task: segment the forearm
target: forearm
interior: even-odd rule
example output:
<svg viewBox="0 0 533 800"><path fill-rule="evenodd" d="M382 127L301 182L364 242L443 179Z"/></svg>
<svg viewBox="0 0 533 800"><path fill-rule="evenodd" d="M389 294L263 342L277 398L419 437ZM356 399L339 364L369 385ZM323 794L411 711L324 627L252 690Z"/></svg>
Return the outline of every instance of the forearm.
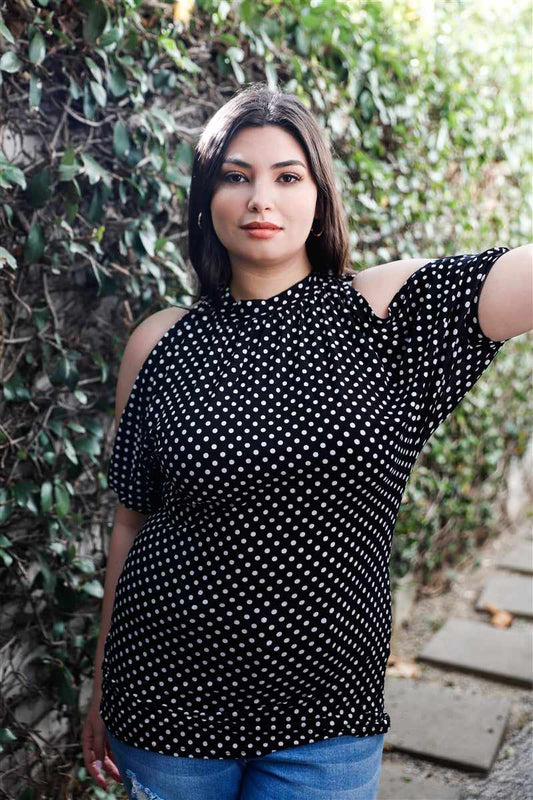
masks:
<svg viewBox="0 0 533 800"><path fill-rule="evenodd" d="M101 612L100 628L95 657L93 691L93 700L100 701L102 676L101 670L104 651L105 640L110 627L112 613L115 595L116 586L124 565L125 561L141 525L129 524L121 521L115 517L112 534L110 539L109 552L107 560L105 581Z"/></svg>

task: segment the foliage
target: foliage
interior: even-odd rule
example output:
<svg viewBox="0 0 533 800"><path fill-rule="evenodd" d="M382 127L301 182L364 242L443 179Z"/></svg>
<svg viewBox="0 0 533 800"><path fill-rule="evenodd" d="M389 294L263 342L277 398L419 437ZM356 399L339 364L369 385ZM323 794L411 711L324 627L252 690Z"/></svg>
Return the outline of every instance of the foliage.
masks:
<svg viewBox="0 0 533 800"><path fill-rule="evenodd" d="M92 673L112 500L107 493L105 470L112 434L113 395L120 352L131 324L168 305L188 304L195 299L195 284L186 259L186 206L194 145L207 118L243 84L260 79L297 94L312 109L332 140L339 186L351 221L352 263L359 268L399 258L480 251L498 243L516 247L531 237L529 196L525 188L531 164L526 96L531 71L522 37L530 16L530 4L517 4L502 14L471 3L437 4L434 30L412 2L266 1L175 3L40 0L36 5L0 3L0 108L7 119L0 162L0 281L3 303L2 487L0 493L1 644L7 664L24 641L34 643L14 681L3 687L0 745L7 754L24 744L29 764L41 762L44 778L21 766L25 797L111 797L87 779L78 746L81 726L80 691ZM398 521L391 563L393 579L418 564L423 581L477 543L471 532L490 530L490 499L510 455L521 451L529 429L524 400L526 342L511 342L490 372L427 444L408 486ZM37 714L41 697L52 697L68 725L57 742ZM29 690L36 706L24 716L16 712Z"/></svg>
<svg viewBox="0 0 533 800"><path fill-rule="evenodd" d="M475 562L477 548L487 537L500 533L492 511L497 497L500 493L510 457L523 457L531 432L531 422L527 410L525 388L531 379L531 336L513 342L508 352L499 353L492 366L444 423L433 434L421 452L405 491L396 525L390 563L393 583L409 571L416 572L422 585L435 580L446 588L453 581L457 565L466 560Z"/></svg>

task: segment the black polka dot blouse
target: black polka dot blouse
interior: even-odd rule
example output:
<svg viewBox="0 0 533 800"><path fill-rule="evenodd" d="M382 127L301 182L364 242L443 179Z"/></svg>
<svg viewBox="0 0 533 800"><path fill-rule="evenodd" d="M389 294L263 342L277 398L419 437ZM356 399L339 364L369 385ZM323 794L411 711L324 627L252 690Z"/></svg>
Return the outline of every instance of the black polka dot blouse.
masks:
<svg viewBox="0 0 533 800"><path fill-rule="evenodd" d="M365 298L350 285L354 276L313 273L271 298L236 301L226 286L215 301L206 295L164 334L141 366L117 430L108 471L109 484L125 507L150 515L135 539L117 583L111 625L105 644L101 716L113 735L127 744L162 754L208 759L249 758L342 735L370 736L388 732L392 722L384 706L384 680L391 634L390 547L397 514L412 467L427 440L478 380L506 341L493 341L483 334L476 315L479 293L487 273L508 247L496 247L477 254L449 256L430 261L410 275L391 300L386 319L377 316Z"/></svg>

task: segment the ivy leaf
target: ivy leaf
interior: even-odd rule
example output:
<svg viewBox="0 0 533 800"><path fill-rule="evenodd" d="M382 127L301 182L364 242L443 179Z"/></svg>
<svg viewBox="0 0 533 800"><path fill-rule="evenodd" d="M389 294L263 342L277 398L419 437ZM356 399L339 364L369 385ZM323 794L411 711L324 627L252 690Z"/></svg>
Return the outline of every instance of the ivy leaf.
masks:
<svg viewBox="0 0 533 800"><path fill-rule="evenodd" d="M9 266L16 270L17 266L17 263L15 258L4 248L0 246L0 269L3 267L5 262L7 262Z"/></svg>
<svg viewBox="0 0 533 800"><path fill-rule="evenodd" d="M103 78L102 71L95 61L89 57L85 57L85 61L91 72L96 81L101 84Z"/></svg>
<svg viewBox="0 0 533 800"><path fill-rule="evenodd" d="M109 87L112 93L115 97L119 97L126 93L128 87L127 84L126 76L122 68L119 65L111 74L109 77L108 82Z"/></svg>
<svg viewBox="0 0 533 800"><path fill-rule="evenodd" d="M88 425L86 427L74 421L67 423L67 427L77 433L83 434L86 433ZM90 419L86 422L91 423Z"/></svg>
<svg viewBox="0 0 533 800"><path fill-rule="evenodd" d="M37 30L30 43L29 50L29 58L32 63L39 64L43 61L46 55L46 48L44 38L40 30Z"/></svg>
<svg viewBox="0 0 533 800"><path fill-rule="evenodd" d="M90 155L82 152L81 157L85 167L85 171L89 179L89 183L92 185L96 183L102 179L109 186L111 182L111 174L103 167Z"/></svg>
<svg viewBox="0 0 533 800"><path fill-rule="evenodd" d="M50 511L52 507L53 503L53 489L51 481L45 481L41 486L40 499L42 512L46 513Z"/></svg>
<svg viewBox="0 0 533 800"><path fill-rule="evenodd" d="M91 203L87 215L87 217L91 222L96 223L102 219L103 213L103 203L102 194L100 191L99 185L97 185L94 190L91 200ZM95 271L95 277L98 282L98 273Z"/></svg>
<svg viewBox="0 0 533 800"><path fill-rule="evenodd" d="M150 110L151 115L156 118L160 120L165 126L167 131L171 133L176 131L174 119L172 117L168 112L163 109L156 107L152 107Z"/></svg>
<svg viewBox="0 0 533 800"><path fill-rule="evenodd" d="M90 86L94 97L97 102L101 107L105 107L107 102L107 93L102 85L95 81L90 81Z"/></svg>
<svg viewBox="0 0 533 800"><path fill-rule="evenodd" d="M22 64L16 53L9 51L4 53L0 59L0 70L10 73L14 73L18 71L22 66Z"/></svg>
<svg viewBox="0 0 533 800"><path fill-rule="evenodd" d="M69 495L67 491L62 485L56 484L54 488L57 512L59 516L66 516L70 509L70 499Z"/></svg>
<svg viewBox="0 0 533 800"><path fill-rule="evenodd" d="M69 705L75 705L77 698L77 693L73 676L70 670L64 664L59 668L54 671L55 682L59 697L62 703Z"/></svg>
<svg viewBox="0 0 533 800"><path fill-rule="evenodd" d="M71 181L75 175L79 174L82 169L82 165L76 160L75 151L73 148L69 148L64 153L58 169L59 181Z"/></svg>
<svg viewBox="0 0 533 800"><path fill-rule="evenodd" d="M99 353L94 353L92 357L97 366L99 366L101 371L101 382L104 383L107 381L109 374L109 365Z"/></svg>
<svg viewBox="0 0 533 800"><path fill-rule="evenodd" d="M76 100L80 98L83 94L82 90L79 85L71 75L69 75L69 85L70 83L69 89L71 97Z"/></svg>
<svg viewBox="0 0 533 800"><path fill-rule="evenodd" d="M154 248L157 237L155 231L147 230L139 231L139 237L148 255L153 256L156 254Z"/></svg>
<svg viewBox="0 0 533 800"><path fill-rule="evenodd" d="M87 394L79 389L74 390L74 396L79 403L83 405L87 405L88 401L88 399Z"/></svg>
<svg viewBox="0 0 533 800"><path fill-rule="evenodd" d="M119 121L114 125L113 140L114 151L118 158L123 159L128 155L131 145L130 139L127 127L123 122Z"/></svg>
<svg viewBox="0 0 533 800"><path fill-rule="evenodd" d="M8 567L13 563L13 557L3 548L8 548L12 546L12 542L4 535L0 535L0 557L4 563L5 566Z"/></svg>
<svg viewBox="0 0 533 800"><path fill-rule="evenodd" d="M95 579L84 584L82 588L84 592L85 592L91 596L101 599L104 594L104 590L101 584L98 580Z"/></svg>
<svg viewBox="0 0 533 800"><path fill-rule="evenodd" d="M244 54L241 48L235 47L230 47L227 51L226 55L229 60L236 78L239 84L243 84L246 79L245 73L240 66L239 62L243 60Z"/></svg>
<svg viewBox="0 0 533 800"><path fill-rule="evenodd" d="M82 452L86 453L90 455L98 456L101 451L100 446L98 441L95 437L91 436L87 436L79 439L76 442L76 449L78 452Z"/></svg>
<svg viewBox="0 0 533 800"><path fill-rule="evenodd" d="M39 564L40 572L43 582L43 588L46 594L52 594L55 590L57 577L51 570L49 566L40 553L36 553L36 557Z"/></svg>
<svg viewBox="0 0 533 800"><path fill-rule="evenodd" d="M5 381L3 387L5 401L16 402L20 402L31 399L31 394L24 382L21 373L16 371L9 380Z"/></svg>
<svg viewBox="0 0 533 800"><path fill-rule="evenodd" d="M52 177L50 167L46 167L36 173L29 179L26 193L30 202L34 208L42 207L47 203L51 195L51 187Z"/></svg>
<svg viewBox="0 0 533 800"><path fill-rule="evenodd" d="M93 119L95 115L96 107L96 102L88 84L85 82L83 90L83 110L84 114L87 119Z"/></svg>
<svg viewBox="0 0 533 800"><path fill-rule="evenodd" d="M72 443L69 439L64 439L65 450L65 454L69 460L73 463L77 465L79 462L76 452Z"/></svg>
<svg viewBox="0 0 533 800"><path fill-rule="evenodd" d="M76 567L82 572L90 575L94 574L95 568L94 560L88 556L83 556L74 558L72 564Z"/></svg>
<svg viewBox="0 0 533 800"><path fill-rule="evenodd" d="M103 33L108 19L106 6L98 2L92 2L87 19L85 21L83 27L83 38L86 43L91 44L95 44L99 36Z"/></svg>
<svg viewBox="0 0 533 800"><path fill-rule="evenodd" d="M19 185L25 190L27 185L24 172L19 168L11 164L0 156L0 185L4 188L9 188L11 182Z"/></svg>
<svg viewBox="0 0 533 800"><path fill-rule="evenodd" d="M9 502L9 498L7 490L3 488L0 488L0 523L6 522L12 512L13 504Z"/></svg>
<svg viewBox="0 0 533 800"><path fill-rule="evenodd" d="M124 34L123 27L121 24L120 28L118 27L112 28L102 34L100 41L100 46L103 48L109 47L111 45L116 44L120 41Z"/></svg>
<svg viewBox="0 0 533 800"><path fill-rule="evenodd" d="M72 390L75 388L79 379L79 372L74 362L65 355L59 355L54 360L51 368L48 372L49 379L53 386L59 387L66 386Z"/></svg>
<svg viewBox="0 0 533 800"><path fill-rule="evenodd" d="M44 250L44 236L42 226L38 223L34 223L31 227L26 240L23 253L24 262L27 264L32 264L38 262L40 259Z"/></svg>
<svg viewBox="0 0 533 800"><path fill-rule="evenodd" d="M30 77L29 98L29 105L30 109L36 109L39 107L42 95L42 81L39 76L34 73L32 73Z"/></svg>
<svg viewBox="0 0 533 800"><path fill-rule="evenodd" d="M2 35L9 43L14 44L15 40L11 32L7 27L1 20L0 23L0 35Z"/></svg>

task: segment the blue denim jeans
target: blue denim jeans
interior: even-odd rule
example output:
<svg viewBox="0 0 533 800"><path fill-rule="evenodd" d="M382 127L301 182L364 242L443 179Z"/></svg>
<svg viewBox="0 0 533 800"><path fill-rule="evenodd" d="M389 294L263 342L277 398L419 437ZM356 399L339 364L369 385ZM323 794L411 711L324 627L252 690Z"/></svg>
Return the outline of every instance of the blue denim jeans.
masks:
<svg viewBox="0 0 533 800"><path fill-rule="evenodd" d="M237 759L207 759L169 756L130 746L116 739L107 731L110 748L130 798L138 800L376 800L377 796L385 734L362 737L344 735L309 744L287 748L263 756Z"/></svg>

